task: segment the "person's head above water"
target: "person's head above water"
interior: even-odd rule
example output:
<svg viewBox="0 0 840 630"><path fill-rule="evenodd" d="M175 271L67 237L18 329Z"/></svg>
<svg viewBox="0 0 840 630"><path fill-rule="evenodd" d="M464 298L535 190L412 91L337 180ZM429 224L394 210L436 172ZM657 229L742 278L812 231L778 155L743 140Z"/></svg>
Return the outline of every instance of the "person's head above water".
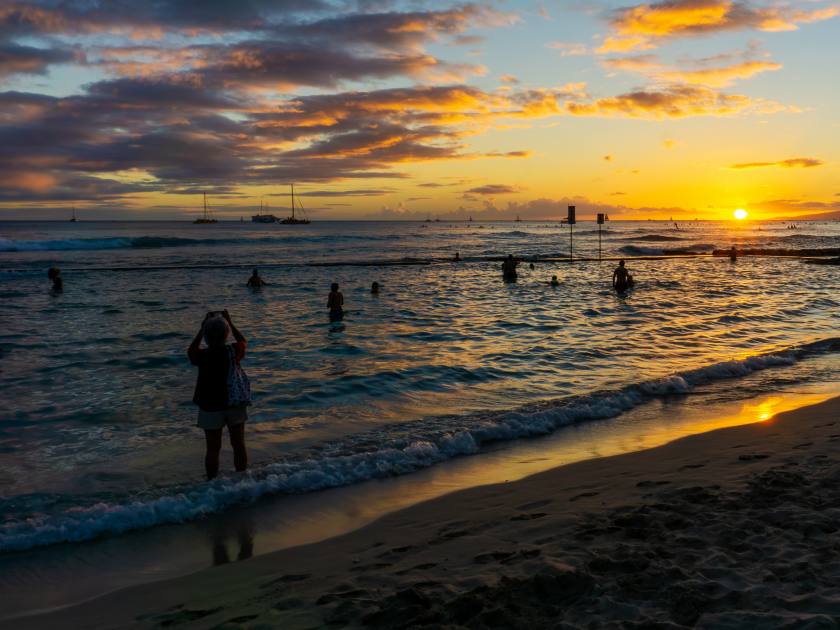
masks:
<svg viewBox="0 0 840 630"><path fill-rule="evenodd" d="M339 284L334 282L331 285L331 291L336 292L337 292L339 288Z"/></svg>
<svg viewBox="0 0 840 630"><path fill-rule="evenodd" d="M252 270L252 275L255 276L255 277L259 275L257 267Z"/></svg>
<svg viewBox="0 0 840 630"><path fill-rule="evenodd" d="M379 293L379 290L380 286L378 282L374 281L371 286L371 292L374 293Z"/></svg>
<svg viewBox="0 0 840 630"><path fill-rule="evenodd" d="M215 316L206 320L203 326L203 333L204 339L209 347L216 347L224 345L228 337L230 330L228 324L223 317Z"/></svg>
<svg viewBox="0 0 840 630"><path fill-rule="evenodd" d="M48 271L48 278L52 280L56 278L60 275L60 271L59 268L55 267L51 267Z"/></svg>

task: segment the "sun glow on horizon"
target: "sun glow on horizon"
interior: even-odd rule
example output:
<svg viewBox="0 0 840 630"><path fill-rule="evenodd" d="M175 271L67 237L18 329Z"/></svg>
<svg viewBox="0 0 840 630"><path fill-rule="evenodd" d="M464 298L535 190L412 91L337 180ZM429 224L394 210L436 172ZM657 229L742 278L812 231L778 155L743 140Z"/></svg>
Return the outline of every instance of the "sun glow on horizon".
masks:
<svg viewBox="0 0 840 630"><path fill-rule="evenodd" d="M736 220L743 220L747 218L748 214L748 213L745 209L739 208L734 211L733 215Z"/></svg>

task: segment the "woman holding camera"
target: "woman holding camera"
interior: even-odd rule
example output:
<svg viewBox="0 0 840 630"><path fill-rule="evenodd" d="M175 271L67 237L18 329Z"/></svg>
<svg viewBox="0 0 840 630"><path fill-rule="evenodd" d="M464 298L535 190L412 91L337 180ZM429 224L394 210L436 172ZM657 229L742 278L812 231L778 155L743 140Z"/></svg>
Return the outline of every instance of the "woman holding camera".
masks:
<svg viewBox="0 0 840 630"><path fill-rule="evenodd" d="M245 353L246 340L232 322L228 311L207 313L198 333L188 348L188 356L192 364L199 368L193 401L199 408L197 425L205 430L206 442L205 466L208 480L218 475L223 428L227 426L234 455L234 462L237 472L245 471L247 467L247 456L244 439L244 424L247 419L247 407L250 403L250 387L247 379L239 364ZM229 345L227 341L230 334L234 336L234 343ZM208 347L201 349L202 338Z"/></svg>

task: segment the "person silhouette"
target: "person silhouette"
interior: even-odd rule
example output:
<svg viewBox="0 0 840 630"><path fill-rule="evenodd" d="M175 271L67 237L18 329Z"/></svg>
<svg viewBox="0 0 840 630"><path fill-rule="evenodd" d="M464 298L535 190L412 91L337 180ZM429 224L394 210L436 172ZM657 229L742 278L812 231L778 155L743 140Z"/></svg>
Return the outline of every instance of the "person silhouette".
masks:
<svg viewBox="0 0 840 630"><path fill-rule="evenodd" d="M246 286L252 288L259 288L263 286L267 286L267 284L259 275L258 269L254 268L252 272L252 276L248 280Z"/></svg>
<svg viewBox="0 0 840 630"><path fill-rule="evenodd" d="M380 290L380 286L378 282L374 281L371 286L371 294L379 294Z"/></svg>
<svg viewBox="0 0 840 630"><path fill-rule="evenodd" d="M343 308L344 300L343 295L339 290L339 284L335 282L331 284L331 290L328 297L327 306L329 309L329 316L331 321L337 321L343 319Z"/></svg>
<svg viewBox="0 0 840 630"><path fill-rule="evenodd" d="M517 271L517 267L519 263L510 253L507 258L503 262L501 266L504 280L509 282L516 281L518 276Z"/></svg>
<svg viewBox="0 0 840 630"><path fill-rule="evenodd" d="M622 292L633 286L634 282L633 277L629 273L625 266L625 262L623 259L619 261L619 266L614 271L612 281L613 288L617 291Z"/></svg>
<svg viewBox="0 0 840 630"><path fill-rule="evenodd" d="M48 271L48 277L52 282L52 289L51 289L53 293L58 293L63 291L63 281L60 274L60 269L56 267L51 267Z"/></svg>
<svg viewBox="0 0 840 630"><path fill-rule="evenodd" d="M551 280L549 284L554 287L559 286L559 281L556 275L553 275Z"/></svg>
<svg viewBox="0 0 840 630"><path fill-rule="evenodd" d="M247 341L233 323L227 311L207 313L200 329L187 350L189 361L199 369L193 400L199 408L197 425L204 430L206 441L205 467L208 481L218 475L223 428L227 426L234 455L235 468L239 473L247 470L247 455L244 436L244 426L247 419L247 407L250 403L250 386L239 365L245 354ZM235 340L234 344L228 346L227 341L231 332ZM202 338L207 347L201 348Z"/></svg>

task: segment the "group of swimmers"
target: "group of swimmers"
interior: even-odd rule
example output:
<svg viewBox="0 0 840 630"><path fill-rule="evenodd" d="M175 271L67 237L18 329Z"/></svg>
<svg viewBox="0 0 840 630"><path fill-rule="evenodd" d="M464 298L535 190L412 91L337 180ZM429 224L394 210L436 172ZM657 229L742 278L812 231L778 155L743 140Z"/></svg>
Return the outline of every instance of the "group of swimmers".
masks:
<svg viewBox="0 0 840 630"><path fill-rule="evenodd" d="M623 292L634 286L634 279L625 266L625 262L622 258L619 262L618 267L614 270L612 278L612 287L618 292ZM518 277L517 267L520 261L509 254L507 258L502 262L501 267L503 278L506 282L515 282ZM548 284L554 287L559 286L560 283L556 275L553 275L550 282ZM530 262L530 268L534 270L534 264Z"/></svg>

